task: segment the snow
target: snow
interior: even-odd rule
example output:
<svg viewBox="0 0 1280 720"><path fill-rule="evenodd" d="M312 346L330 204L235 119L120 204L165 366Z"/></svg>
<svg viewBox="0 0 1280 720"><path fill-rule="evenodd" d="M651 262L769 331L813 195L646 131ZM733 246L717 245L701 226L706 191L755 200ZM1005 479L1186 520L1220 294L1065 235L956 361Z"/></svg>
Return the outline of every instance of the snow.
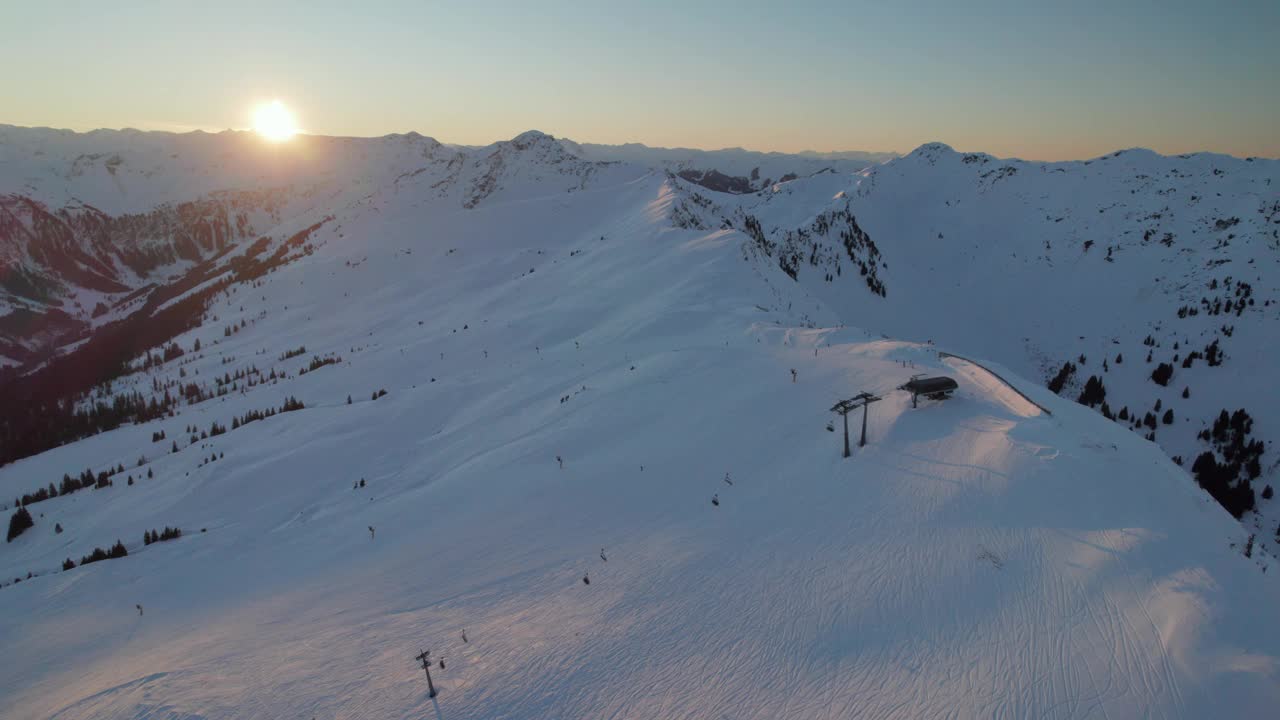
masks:
<svg viewBox="0 0 1280 720"><path fill-rule="evenodd" d="M676 229L669 216L689 195L680 183L627 163L567 176L549 153L516 156L496 145L459 176L493 177L492 191L468 209L469 191L433 192L429 173L397 183L372 183L358 199L326 201L288 221L300 226L334 214L311 238L316 251L213 303L217 319L177 340L204 346L182 369L206 380L249 364L291 372L287 379L184 408L176 418L112 431L0 468L0 499L33 490L68 473L123 464L136 480L32 504L36 526L0 550L0 577L39 576L0 589L0 643L14 659L0 676L7 718L492 718L1265 717L1280 701L1280 630L1274 621L1276 581L1240 551L1247 533L1156 446L976 350L981 343L938 332L939 345L881 336L900 317L785 275L772 261L743 252L747 237L734 229ZM885 398L870 407L868 444L843 460L830 405L863 390ZM780 186L770 212L804 221L808 197L831 203L840 179L823 176ZM189 445L183 429L278 405L291 394L307 406ZM896 386L919 372L955 376L961 387L948 401L912 403ZM60 563L122 539L130 556L60 572ZM178 376L180 361L116 382L116 393ZM428 649L448 665L431 670L440 695L432 707L416 654ZM182 539L143 546L142 531L177 525ZM313 355L340 354L344 362L297 375ZM904 261L889 256L889 298L894 296ZM938 358L939 348L966 355L1005 378L960 360ZM247 327L226 338L221 328L244 318ZM279 362L281 352L303 345L306 355ZM1052 412L1040 413L1007 383Z"/></svg>
<svg viewBox="0 0 1280 720"><path fill-rule="evenodd" d="M87 133L0 125L0 193L26 196L56 206L83 203L113 215L145 212L162 204L189 201L219 191L240 188L274 188L296 186L300 192L332 184L356 191L373 179L385 181L420 166L423 159L444 151L437 141L417 135L395 135L368 139L299 135L287 143L267 145L254 132L242 131L174 133L127 130L100 130Z"/></svg>
<svg viewBox="0 0 1280 720"><path fill-rule="evenodd" d="M897 153L875 152L798 153L758 152L735 148L708 151L695 149L652 147L637 143L614 145L579 143L569 140L560 140L566 149L582 158L597 161L618 161L677 172L684 170L703 171L716 170L727 175L758 180L757 189L768 180L776 181L787 175L809 176L827 169L846 175L897 157Z"/></svg>
<svg viewBox="0 0 1280 720"><path fill-rule="evenodd" d="M999 402L1011 412L1020 417L1033 417L1043 414L1042 407L1038 405L1022 391L1008 384L1002 376L977 363L954 356L941 357L944 364L959 377L965 385L982 395Z"/></svg>
<svg viewBox="0 0 1280 720"><path fill-rule="evenodd" d="M1155 440L1171 457L1181 456L1187 466L1210 446L1196 437L1224 410L1243 408L1255 419L1254 436L1267 442L1262 476L1253 482L1259 509L1244 521L1274 550L1280 506L1259 496L1267 485L1280 485L1280 466L1273 441L1280 428L1280 399L1271 376L1280 347L1280 297L1276 283L1280 270L1280 160L1242 159L1205 153L1165 158L1147 150L1124 150L1090 161L1050 163L1003 160L979 153L960 154L941 143L929 143L902 158L866 170L853 179L826 174L782 184L773 192L734 197L696 190L713 201L711 209L697 208L705 227L718 227L726 218L740 228L744 216L756 217L768 239L796 250L800 260L797 281L842 322L894 337L938 344L958 354L998 362L1035 384L1044 384L1068 360L1079 366L1062 395L1075 399L1090 375L1103 379L1111 412L1174 411L1175 423L1156 427ZM812 233L813 218L834 211L849 212L882 253L877 274L888 290L885 298L869 293L857 266L848 262L838 233ZM1183 360L1217 340L1228 358L1212 368L1202 359L1185 369ZM1201 301L1244 300L1252 302L1240 312L1208 313ZM1172 381L1164 388L1149 378L1162 361L1175 367ZM786 244L799 228L809 231L809 240ZM843 275L826 282L841 262ZM1181 318L1180 307L1197 311Z"/></svg>

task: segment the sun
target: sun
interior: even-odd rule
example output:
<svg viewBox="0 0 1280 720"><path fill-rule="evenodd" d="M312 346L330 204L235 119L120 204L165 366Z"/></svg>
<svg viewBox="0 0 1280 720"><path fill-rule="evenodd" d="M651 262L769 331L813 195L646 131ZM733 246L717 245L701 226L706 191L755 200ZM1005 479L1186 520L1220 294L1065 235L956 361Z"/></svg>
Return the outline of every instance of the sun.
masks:
<svg viewBox="0 0 1280 720"><path fill-rule="evenodd" d="M273 142L281 142L291 139L298 131L293 114L278 99L262 105L254 111L253 120L253 129L264 138Z"/></svg>

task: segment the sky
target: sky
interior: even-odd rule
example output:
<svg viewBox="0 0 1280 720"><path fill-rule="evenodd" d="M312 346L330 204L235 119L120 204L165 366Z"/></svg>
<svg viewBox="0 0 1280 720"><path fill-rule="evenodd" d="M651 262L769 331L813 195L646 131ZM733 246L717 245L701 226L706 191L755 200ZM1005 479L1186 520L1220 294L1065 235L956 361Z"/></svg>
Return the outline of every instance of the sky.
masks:
<svg viewBox="0 0 1280 720"><path fill-rule="evenodd" d="M1009 2L989 0L720 2L526 0L313 2L256 0L87 2L0 0L6 31L0 44L0 123L80 129L129 127L181 131L250 127L254 107L277 98L293 111L303 131L317 134L371 136L413 130L448 143L485 144L532 128L583 142L780 151L821 150L909 151L925 142L942 141L960 150L1039 160L1080 159L1135 146L1167 153L1212 151L1244 156L1280 157L1280 7L1278 0Z"/></svg>

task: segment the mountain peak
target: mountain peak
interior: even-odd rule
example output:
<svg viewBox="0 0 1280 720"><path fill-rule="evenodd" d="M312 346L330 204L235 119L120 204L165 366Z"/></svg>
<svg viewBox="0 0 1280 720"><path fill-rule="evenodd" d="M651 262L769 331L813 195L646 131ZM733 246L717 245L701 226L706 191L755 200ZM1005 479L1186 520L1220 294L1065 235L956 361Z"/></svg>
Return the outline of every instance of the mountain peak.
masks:
<svg viewBox="0 0 1280 720"><path fill-rule="evenodd" d="M930 159L936 159L943 155L957 153L952 147L942 142L930 142L921 145L905 157L922 157Z"/></svg>
<svg viewBox="0 0 1280 720"><path fill-rule="evenodd" d="M546 143L555 141L554 137L546 133L536 130L527 130L511 139L510 144L518 149L526 149L537 144Z"/></svg>

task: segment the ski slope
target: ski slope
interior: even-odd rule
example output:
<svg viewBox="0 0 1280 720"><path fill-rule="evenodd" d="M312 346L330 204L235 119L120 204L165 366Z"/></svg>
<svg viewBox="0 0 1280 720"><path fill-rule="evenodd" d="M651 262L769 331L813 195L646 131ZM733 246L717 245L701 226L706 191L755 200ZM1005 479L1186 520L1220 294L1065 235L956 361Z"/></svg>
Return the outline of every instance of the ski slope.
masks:
<svg viewBox="0 0 1280 720"><path fill-rule="evenodd" d="M115 383L114 392L149 389L155 378L209 378L249 364L288 372L283 380L187 407L175 418L111 431L0 468L0 498L35 489L68 473L123 464L135 479L30 505L37 525L0 550L0 577L39 576L0 588L0 643L11 657L0 676L5 718L531 718L1268 717L1280 701L1280 634L1273 617L1279 592L1265 557L1243 558L1244 530L1151 442L1012 373L1003 377L1053 414L1043 414L985 371L937 356L937 348L843 326L844 315L767 261L743 255L744 234L732 229L676 229L670 218L682 190L660 173L618 167L572 193L536 178L469 208L411 185L384 186L341 208L313 235L316 251L213 303L214 319L177 340L203 351ZM868 445L843 460L831 403L863 390L885 397L870 408ZM894 387L919 372L952 374L961 384L953 399L916 408ZM184 429L279 405L293 395L307 406L189 444ZM130 556L61 572L60 564L122 539ZM431 671L440 694L433 705L415 655L428 649L447 664ZM177 525L182 539L143 546L143 530ZM297 375L312 356L330 353L343 362ZM244 319L246 328L226 338L221 328ZM305 344L305 355L278 361L280 354Z"/></svg>
<svg viewBox="0 0 1280 720"><path fill-rule="evenodd" d="M1095 410L1153 441L1190 470L1200 453L1222 450L1203 438L1223 412L1243 410L1256 421L1250 440L1265 444L1257 476L1236 475L1255 492L1256 506L1241 518L1274 551L1280 510L1263 492L1280 483L1274 440L1280 421L1271 373L1280 349L1280 299L1275 282L1280 266L1280 160L1199 153L1167 157L1136 148L1091 160L1049 163L999 159L930 142L905 156L848 177L828 173L780 184L765 192L741 197L699 192L702 202L688 203L684 224L758 229L746 251L790 268L796 281L818 298L806 307L834 309L842 322L894 337L938 344L957 353L1000 363L1028 380L1045 385L1069 362L1074 369L1060 389L1063 398L1078 399L1091 377L1105 388ZM1165 386L1154 382L1151 373L1163 363L1173 371ZM869 291L869 279L884 292Z"/></svg>

